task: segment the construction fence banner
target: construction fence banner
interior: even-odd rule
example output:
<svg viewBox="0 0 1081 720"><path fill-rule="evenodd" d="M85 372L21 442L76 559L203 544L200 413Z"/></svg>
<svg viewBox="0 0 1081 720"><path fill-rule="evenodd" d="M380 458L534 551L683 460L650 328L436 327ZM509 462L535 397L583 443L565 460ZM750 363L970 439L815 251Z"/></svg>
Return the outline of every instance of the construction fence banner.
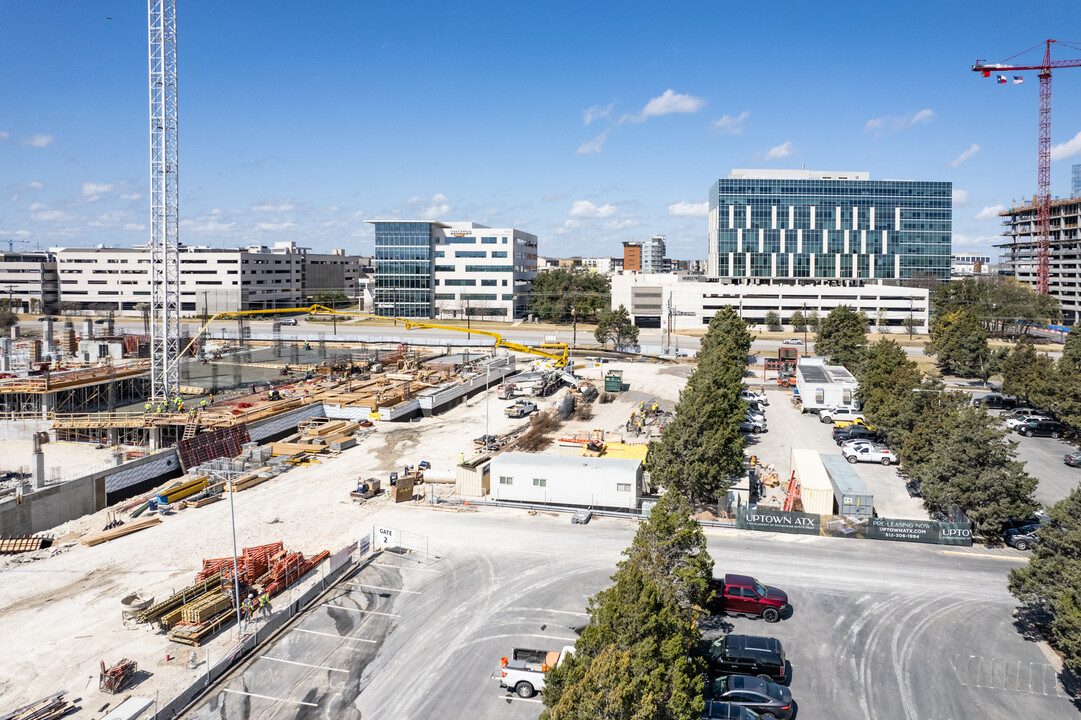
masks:
<svg viewBox="0 0 1081 720"><path fill-rule="evenodd" d="M836 537L857 538L962 546L972 546L971 523L963 523L818 514L761 509L750 509L738 508L736 515L737 528L750 530Z"/></svg>
<svg viewBox="0 0 1081 720"><path fill-rule="evenodd" d="M368 553L371 547L371 536L367 533L359 539L355 544L357 548L359 557L362 557Z"/></svg>

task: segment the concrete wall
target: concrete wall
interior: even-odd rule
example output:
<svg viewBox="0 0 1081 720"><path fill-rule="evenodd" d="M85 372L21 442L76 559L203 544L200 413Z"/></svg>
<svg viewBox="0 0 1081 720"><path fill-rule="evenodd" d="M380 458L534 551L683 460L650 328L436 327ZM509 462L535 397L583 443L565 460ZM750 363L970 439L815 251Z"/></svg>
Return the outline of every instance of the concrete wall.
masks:
<svg viewBox="0 0 1081 720"><path fill-rule="evenodd" d="M0 501L0 536L29 534L43 532L69 521L105 508L107 504L107 494L166 474L180 468L175 449L171 448L166 450L133 460L116 467L104 469L70 481L49 486L43 489L26 493L20 505L12 498Z"/></svg>
<svg viewBox="0 0 1081 720"><path fill-rule="evenodd" d="M326 413L322 403L317 402L310 405L303 406L277 416L253 422L248 424L249 434L252 441L260 441L266 438L288 431L295 432L300 421L316 417L325 417Z"/></svg>

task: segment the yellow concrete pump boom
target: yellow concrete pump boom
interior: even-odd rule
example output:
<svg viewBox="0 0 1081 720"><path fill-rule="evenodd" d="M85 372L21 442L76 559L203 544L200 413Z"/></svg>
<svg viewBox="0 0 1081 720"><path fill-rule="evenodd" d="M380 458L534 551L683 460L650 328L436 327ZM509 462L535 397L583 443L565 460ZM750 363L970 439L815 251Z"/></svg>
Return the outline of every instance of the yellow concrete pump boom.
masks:
<svg viewBox="0 0 1081 720"><path fill-rule="evenodd" d="M407 330L420 329L435 329L483 335L495 339L495 347L502 347L515 352L530 354L552 360L555 367L565 367L569 360L569 346L565 343L543 344L535 347L507 341L497 332L415 321L404 318L383 316L353 311L340 311L317 304L306 307L238 311L218 313L210 317L173 361L175 363L189 351L207 330L211 324L219 320L253 316L303 312L313 315L335 315L390 320L403 323Z"/></svg>

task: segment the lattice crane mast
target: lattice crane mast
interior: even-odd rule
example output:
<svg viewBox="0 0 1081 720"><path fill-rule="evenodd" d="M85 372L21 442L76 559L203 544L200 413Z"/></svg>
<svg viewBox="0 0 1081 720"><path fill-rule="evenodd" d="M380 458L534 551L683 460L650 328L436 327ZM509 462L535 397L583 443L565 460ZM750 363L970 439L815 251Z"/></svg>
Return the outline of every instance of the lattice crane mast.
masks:
<svg viewBox="0 0 1081 720"><path fill-rule="evenodd" d="M1051 61L1051 45L1056 44L1077 50L1081 48L1074 44L1049 39L1044 42L1044 54L1042 63L1038 65L1012 65L1010 61L1039 47L1034 46L999 63L989 64L979 59L972 67L973 71L981 73L983 77L990 77L994 71L1014 71L1038 70L1039 93L1038 186L1036 202L1037 226L1037 293L1048 294L1050 246L1050 124L1052 68L1081 67L1081 59Z"/></svg>

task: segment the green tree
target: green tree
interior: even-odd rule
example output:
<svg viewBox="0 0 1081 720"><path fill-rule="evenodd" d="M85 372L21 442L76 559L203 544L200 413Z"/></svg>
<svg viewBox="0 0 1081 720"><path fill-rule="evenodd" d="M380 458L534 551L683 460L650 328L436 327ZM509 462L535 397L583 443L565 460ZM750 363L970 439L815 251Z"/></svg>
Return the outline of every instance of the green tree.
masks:
<svg viewBox="0 0 1081 720"><path fill-rule="evenodd" d="M640 527L613 576L613 584L590 599L589 622L576 643L574 655L548 672L542 698L545 708L541 717L548 720L611 718L615 720L655 718L663 720L689 720L700 717L703 707L703 662L690 657L700 637L695 621L700 612L695 604L708 600L708 583L714 568L699 524L691 518L688 504L676 493L665 493Z"/></svg>
<svg viewBox="0 0 1081 720"><path fill-rule="evenodd" d="M1062 356L1057 363L1057 379L1055 397L1050 407L1062 421L1074 427L1081 427L1081 327L1073 326L1067 336L1063 347Z"/></svg>
<svg viewBox="0 0 1081 720"><path fill-rule="evenodd" d="M821 327L822 321L820 313L816 310L814 310L807 314L806 318L807 320L807 324L813 332L818 333Z"/></svg>
<svg viewBox="0 0 1081 720"><path fill-rule="evenodd" d="M1000 370L1003 377L1003 392L1013 394L1040 407L1054 409L1063 388L1060 381L1058 366L1045 354L1038 354L1030 338L1024 336L1008 353L1001 364Z"/></svg>
<svg viewBox="0 0 1081 720"><path fill-rule="evenodd" d="M911 341L914 331L921 326L921 321L914 317L912 313L910 313L901 323L909 335Z"/></svg>
<svg viewBox="0 0 1081 720"><path fill-rule="evenodd" d="M869 410L877 391L887 386L895 370L906 367L915 368L915 363L909 360L904 350L892 339L885 338L868 346L865 351L863 361L855 374L859 382L857 393L865 413Z"/></svg>
<svg viewBox="0 0 1081 720"><path fill-rule="evenodd" d="M952 281L938 287L932 296L934 315L940 317L962 310L971 311L988 332L1003 333L1012 328L1026 331L1032 324L1056 321L1062 316L1057 301L1053 296L1037 294L1031 287L1012 278L990 276L978 278L965 278Z"/></svg>
<svg viewBox="0 0 1081 720"><path fill-rule="evenodd" d="M935 437L927 457L915 462L906 458L906 468L911 475L919 479L925 506L931 512L948 512L956 508L964 511L976 530L994 543L1000 535L1003 519L1029 516L1037 507L1033 495L1038 481L1024 472L1024 464L1016 460L1016 444L1005 440L1006 433L997 419L981 408L967 406L942 416L941 431Z"/></svg>
<svg viewBox="0 0 1081 720"><path fill-rule="evenodd" d="M867 317L861 312L857 312L847 305L841 305L831 311L822 321L816 337L815 348L817 354L829 358L830 362L852 368L859 367L867 341L866 337Z"/></svg>
<svg viewBox="0 0 1081 720"><path fill-rule="evenodd" d="M1051 616L1050 628L1053 644L1064 653L1065 664L1075 673L1081 672L1081 614L1078 591L1081 586L1081 487L1075 487L1067 497L1057 503L1048 510L1050 522L1038 531L1040 541L1034 548L1027 565L1011 570L1009 578L1009 590L1021 601L1045 609Z"/></svg>
<svg viewBox="0 0 1081 720"><path fill-rule="evenodd" d="M1081 325L1073 325L1065 339L1059 364L1067 366L1074 371L1081 372ZM1065 367L1060 367L1060 370L1065 369Z"/></svg>
<svg viewBox="0 0 1081 720"><path fill-rule="evenodd" d="M639 329L634 324L626 308L621 304L618 309L603 311L599 314L594 335L597 341L603 345L610 341L617 350L625 345L636 345L639 333Z"/></svg>
<svg viewBox="0 0 1081 720"><path fill-rule="evenodd" d="M610 291L610 281L606 276L580 268L558 268L541 271L535 276L528 299L529 311L543 320L554 321L570 321L573 308L578 320L591 319L603 310L611 306Z"/></svg>
<svg viewBox="0 0 1081 720"><path fill-rule="evenodd" d="M937 357L939 367L944 374L955 374L962 377L979 377L990 372L989 362L991 354L987 341L987 331L980 323L975 312L970 309L962 309L947 314L937 319L931 330L931 339L926 349L927 353Z"/></svg>
<svg viewBox="0 0 1081 720"><path fill-rule="evenodd" d="M5 310L0 311L0 329L7 330L14 325L18 323L18 317L15 313L5 309Z"/></svg>
<svg viewBox="0 0 1081 720"><path fill-rule="evenodd" d="M794 331L802 332L807 325L807 320L803 313L799 310L792 311L792 313L787 323L792 326Z"/></svg>
<svg viewBox="0 0 1081 720"><path fill-rule="evenodd" d="M781 320L780 316L776 311L770 310L767 313L764 319L764 324L772 331L777 331L781 330Z"/></svg>
<svg viewBox="0 0 1081 720"><path fill-rule="evenodd" d="M334 308L343 305L348 304L349 300L344 292L336 290L326 290L315 295L314 300L315 303L330 308Z"/></svg>

